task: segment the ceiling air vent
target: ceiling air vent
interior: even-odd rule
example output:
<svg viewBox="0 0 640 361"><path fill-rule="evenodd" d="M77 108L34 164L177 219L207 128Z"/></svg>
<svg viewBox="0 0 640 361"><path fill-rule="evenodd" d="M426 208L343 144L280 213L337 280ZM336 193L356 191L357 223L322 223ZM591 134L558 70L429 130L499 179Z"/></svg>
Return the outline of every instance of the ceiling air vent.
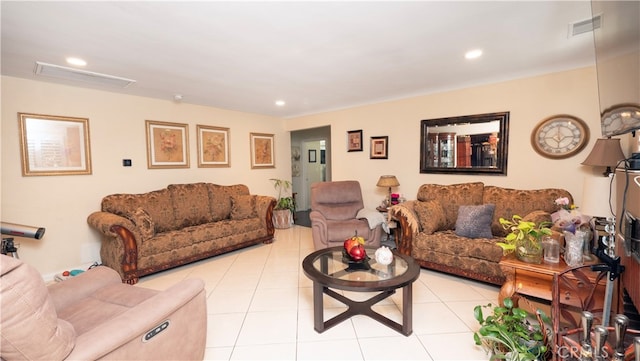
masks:
<svg viewBox="0 0 640 361"><path fill-rule="evenodd" d="M594 30L600 28L601 25L602 15L599 14L589 19L569 24L569 37L572 37L581 34L593 31Z"/></svg>
<svg viewBox="0 0 640 361"><path fill-rule="evenodd" d="M45 76L68 80L79 81L96 85L104 85L125 88L136 82L135 80L93 72L66 67L39 62L36 62L35 74Z"/></svg>

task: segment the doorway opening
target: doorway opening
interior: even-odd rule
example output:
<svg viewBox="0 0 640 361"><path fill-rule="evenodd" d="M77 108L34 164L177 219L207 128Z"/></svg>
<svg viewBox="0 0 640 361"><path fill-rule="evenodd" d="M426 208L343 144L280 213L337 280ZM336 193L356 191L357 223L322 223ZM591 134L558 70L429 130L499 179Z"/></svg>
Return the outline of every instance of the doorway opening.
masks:
<svg viewBox="0 0 640 361"><path fill-rule="evenodd" d="M291 132L292 162L292 190L295 194L297 212L296 213L296 223L305 226L310 226L308 215L310 211L310 188L312 183L331 180L331 130L330 126L323 127L300 130Z"/></svg>

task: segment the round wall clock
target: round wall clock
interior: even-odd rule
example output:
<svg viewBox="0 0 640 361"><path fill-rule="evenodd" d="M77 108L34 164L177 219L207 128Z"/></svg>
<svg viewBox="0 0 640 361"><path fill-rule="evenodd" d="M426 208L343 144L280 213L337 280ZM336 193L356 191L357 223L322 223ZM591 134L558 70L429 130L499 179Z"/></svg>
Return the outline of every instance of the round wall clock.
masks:
<svg viewBox="0 0 640 361"><path fill-rule="evenodd" d="M548 158L557 159L561 159L570 157L581 151L589 141L589 129L586 123L580 119L576 117L568 115L556 115L541 121L534 129L531 135L531 142L534 149L539 154Z"/></svg>

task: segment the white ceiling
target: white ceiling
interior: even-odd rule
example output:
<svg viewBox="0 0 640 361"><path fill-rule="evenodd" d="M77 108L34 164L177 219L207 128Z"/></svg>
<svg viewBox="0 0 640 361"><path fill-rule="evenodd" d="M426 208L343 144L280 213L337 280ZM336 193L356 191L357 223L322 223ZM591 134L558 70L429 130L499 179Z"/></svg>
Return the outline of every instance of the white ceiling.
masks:
<svg viewBox="0 0 640 361"><path fill-rule="evenodd" d="M569 38L569 24L591 18L590 1L445 1L269 2L55 2L23 2L1 1L1 75L64 83L56 79L34 74L36 61L65 66L66 56L81 57L89 63L84 70L137 80L135 84L123 89L105 86L100 89L122 93L173 100L175 94L183 94L183 102L282 117L291 117L389 100L593 65L595 61L592 32ZM464 60L464 52L480 47L485 55L474 61ZM286 106L280 108L273 105L276 99L286 100ZM96 87L84 83L64 81L70 85Z"/></svg>

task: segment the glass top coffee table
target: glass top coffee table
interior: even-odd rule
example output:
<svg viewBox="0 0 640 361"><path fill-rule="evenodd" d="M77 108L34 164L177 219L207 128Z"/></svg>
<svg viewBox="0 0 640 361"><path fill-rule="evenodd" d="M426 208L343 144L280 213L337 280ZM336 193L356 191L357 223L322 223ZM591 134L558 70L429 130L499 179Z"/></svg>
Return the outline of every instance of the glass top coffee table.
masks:
<svg viewBox="0 0 640 361"><path fill-rule="evenodd" d="M314 329L320 333L355 315L361 314L368 316L389 327L407 336L412 333L412 283L418 278L420 268L413 258L393 251L394 258L392 263L388 265L378 264L373 257L376 248L366 248L367 255L371 257L366 264L352 262L343 256L343 247L332 247L313 252L304 259L302 264L304 273L313 281ZM372 310L372 306L394 294L398 288L402 288L402 310L403 316L402 325ZM349 306L346 311L324 322L323 307L323 293ZM354 301L332 290L333 289L361 292L381 292L365 301Z"/></svg>

